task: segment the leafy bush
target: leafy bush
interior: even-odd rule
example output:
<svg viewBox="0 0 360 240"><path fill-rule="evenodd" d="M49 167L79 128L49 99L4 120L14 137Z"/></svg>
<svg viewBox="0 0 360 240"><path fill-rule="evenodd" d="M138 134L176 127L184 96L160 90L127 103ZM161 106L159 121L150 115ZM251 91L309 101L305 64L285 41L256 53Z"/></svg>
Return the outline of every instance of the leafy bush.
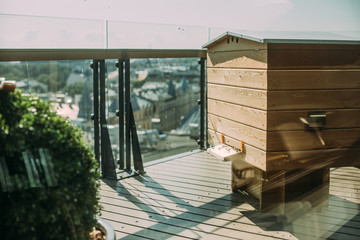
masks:
<svg viewBox="0 0 360 240"><path fill-rule="evenodd" d="M99 175L97 163L90 148L83 139L82 133L79 128L74 128L68 120L57 115L48 102L34 95L22 96L20 90L12 93L0 92L0 157L6 158L6 162L14 187L13 191L0 191L0 226L2 239L88 239L90 231L95 224L94 216L100 212L98 200ZM41 187L31 187L22 155L23 151L31 151L35 156L40 148L47 149L52 161L57 182L56 186L48 186L45 177L40 178Z"/></svg>

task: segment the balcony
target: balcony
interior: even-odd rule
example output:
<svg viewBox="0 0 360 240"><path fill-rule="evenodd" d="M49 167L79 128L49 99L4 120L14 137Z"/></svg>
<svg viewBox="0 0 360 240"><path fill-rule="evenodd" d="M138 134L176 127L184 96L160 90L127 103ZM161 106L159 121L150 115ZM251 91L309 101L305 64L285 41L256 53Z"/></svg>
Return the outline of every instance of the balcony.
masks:
<svg viewBox="0 0 360 240"><path fill-rule="evenodd" d="M203 49L190 49L193 45L186 43L183 49L164 49L142 48L144 44L139 40L133 48L118 47L119 33L102 36L102 23L94 22L99 29L97 41L71 48L58 48L29 45L30 50L11 47L0 49L0 66L4 69L17 69L17 74L0 76L15 81L24 92L33 91L50 100L58 107L59 112L84 130L86 139L91 144L97 159L101 162L103 179L101 180L100 201L103 207L102 216L115 230L117 239L358 239L360 235L360 196L359 191L360 169L356 166L330 167L329 194L324 204L308 202L308 195L324 189L320 188L286 203L286 214L261 211L261 202L246 189L233 192L232 183L233 166L231 161L220 160L207 152L210 142L220 144L224 134L226 139L232 139L231 131L222 133L215 125L208 126L208 100L206 66L207 51ZM201 44L208 42L205 29L192 29L197 39L206 39ZM108 22L107 26L110 31L126 23ZM136 125L135 132L131 123L130 105ZM214 105L212 100L211 121L216 117ZM172 39L166 43L172 46L182 45L181 40L172 44ZM178 26L164 26L177 32ZM134 137L138 137L138 144L133 143ZM225 120L216 120L221 122L232 118L226 115ZM212 82L212 96L214 96L214 82ZM342 121L357 122L353 118ZM76 91L76 83L82 83ZM149 41L145 45L155 44ZM87 40L81 37L80 42ZM68 69L68 75L63 76Z"/></svg>

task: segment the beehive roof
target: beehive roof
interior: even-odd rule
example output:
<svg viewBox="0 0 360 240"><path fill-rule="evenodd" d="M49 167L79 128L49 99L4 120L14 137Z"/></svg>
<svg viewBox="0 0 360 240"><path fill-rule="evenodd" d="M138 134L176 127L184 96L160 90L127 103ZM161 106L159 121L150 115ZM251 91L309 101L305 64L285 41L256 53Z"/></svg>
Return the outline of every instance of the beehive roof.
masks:
<svg viewBox="0 0 360 240"><path fill-rule="evenodd" d="M244 33L230 32L226 32L220 35L204 45L203 44L203 48L207 48L229 37L236 37L262 43L292 43L296 44L300 43L309 44L351 44L360 45L360 33L356 33L351 36L344 35L335 33L323 32L309 31L311 32L297 31L272 31L270 32L248 32Z"/></svg>

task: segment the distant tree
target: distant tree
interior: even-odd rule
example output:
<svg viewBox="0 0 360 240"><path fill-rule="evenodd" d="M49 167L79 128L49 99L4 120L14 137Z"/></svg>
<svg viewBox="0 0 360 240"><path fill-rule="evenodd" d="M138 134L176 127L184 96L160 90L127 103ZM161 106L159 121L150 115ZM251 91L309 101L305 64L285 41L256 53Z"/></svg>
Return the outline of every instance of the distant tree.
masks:
<svg viewBox="0 0 360 240"><path fill-rule="evenodd" d="M83 93L82 92L83 87L84 89L84 82L78 82L71 84L67 86L64 88L64 92L68 94L70 96L74 98L75 95Z"/></svg>

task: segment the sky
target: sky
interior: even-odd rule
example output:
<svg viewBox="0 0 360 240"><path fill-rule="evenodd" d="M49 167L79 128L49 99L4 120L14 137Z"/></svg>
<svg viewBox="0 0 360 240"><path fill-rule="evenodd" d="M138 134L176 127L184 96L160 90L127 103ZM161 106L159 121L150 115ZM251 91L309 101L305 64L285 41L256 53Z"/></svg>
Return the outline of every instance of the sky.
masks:
<svg viewBox="0 0 360 240"><path fill-rule="evenodd" d="M81 19L98 19L94 26L104 32L104 26L100 26L103 20L110 20L110 30L111 36L106 40L98 33L85 31L76 41L80 46L85 37L94 36L103 46L120 39L115 30L124 25L115 24L115 21L136 22L144 24L129 23L133 30L140 31L150 30L149 23L168 24L187 26L197 26L205 28L238 29L257 31L269 30L294 31L328 31L332 32L347 31L360 31L360 0L220 0L126 0L30 0L0 0L0 14L17 15L44 16L60 18ZM80 20L75 24L66 20L62 23L52 20L46 20L38 21L34 18L16 18L12 16L5 18L0 16L0 28L4 34L4 29L8 30L13 35L10 25L19 30L29 31L27 37L33 36L33 40L40 36L39 31L46 29L50 31L66 32L69 36L76 31L69 30L75 27L84 32L83 28L91 28L91 21L86 23ZM188 37L196 32L196 28L186 28ZM4 41L8 43L11 39L3 39L0 35L0 47L4 47ZM140 47L154 47L154 39ZM178 37L178 33L172 32L166 26L158 31L168 31ZM61 25L67 24L67 29L56 29ZM130 30L125 30L123 35L130 34ZM50 25L55 26L55 30L50 30ZM149 35L143 34L138 37L145 37ZM197 34L204 34L201 29ZM182 30L182 27L177 27L176 30ZM43 22L49 22L46 27ZM46 39L49 44L50 39ZM155 29L153 34L157 33Z"/></svg>

